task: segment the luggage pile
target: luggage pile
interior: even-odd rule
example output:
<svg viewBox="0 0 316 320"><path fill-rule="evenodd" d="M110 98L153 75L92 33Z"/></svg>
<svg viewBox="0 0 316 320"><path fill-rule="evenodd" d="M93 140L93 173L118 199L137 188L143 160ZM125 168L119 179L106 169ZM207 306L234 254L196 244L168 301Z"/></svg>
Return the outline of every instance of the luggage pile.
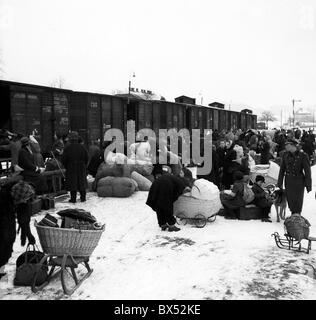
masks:
<svg viewBox="0 0 316 320"><path fill-rule="evenodd" d="M149 191L153 180L153 176L151 175L153 168L152 164L141 165L136 163L132 164L108 163L102 163L99 167L94 181L92 186L92 190L97 192L99 197L127 197L131 196L134 192L138 190L143 191Z"/></svg>

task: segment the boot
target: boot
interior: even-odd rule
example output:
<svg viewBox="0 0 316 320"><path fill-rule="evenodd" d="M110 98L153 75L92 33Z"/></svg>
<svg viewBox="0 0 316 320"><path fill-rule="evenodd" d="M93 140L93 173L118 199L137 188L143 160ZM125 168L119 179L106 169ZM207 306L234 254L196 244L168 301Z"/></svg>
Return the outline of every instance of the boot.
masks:
<svg viewBox="0 0 316 320"><path fill-rule="evenodd" d="M169 225L168 227L168 231L170 232L174 232L172 231L176 232L181 230L181 229L174 225Z"/></svg>
<svg viewBox="0 0 316 320"><path fill-rule="evenodd" d="M77 192L75 192L71 191L70 193L71 197L69 201L71 203L76 203L76 200Z"/></svg>
<svg viewBox="0 0 316 320"><path fill-rule="evenodd" d="M86 200L86 192L84 191L80 191L80 198L81 202L85 202Z"/></svg>
<svg viewBox="0 0 316 320"><path fill-rule="evenodd" d="M160 226L162 231L166 231L168 228L168 224L164 224Z"/></svg>

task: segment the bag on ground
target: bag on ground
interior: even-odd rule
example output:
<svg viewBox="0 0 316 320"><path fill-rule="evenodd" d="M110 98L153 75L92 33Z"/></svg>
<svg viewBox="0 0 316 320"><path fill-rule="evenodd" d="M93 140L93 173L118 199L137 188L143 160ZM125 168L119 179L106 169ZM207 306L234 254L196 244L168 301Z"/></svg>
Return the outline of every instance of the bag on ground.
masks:
<svg viewBox="0 0 316 320"><path fill-rule="evenodd" d="M244 183L243 198L243 199L247 205L248 204L250 203L255 199L255 195L251 187L246 183Z"/></svg>
<svg viewBox="0 0 316 320"><path fill-rule="evenodd" d="M284 224L285 229L286 233L295 239L295 240L300 241L303 239L308 239L309 235L310 227L311 225L308 220L303 217L299 214L292 214L291 216L285 219Z"/></svg>
<svg viewBox="0 0 316 320"><path fill-rule="evenodd" d="M152 184L152 182L145 177L135 171L134 170L131 174L131 178L137 182L138 187L140 191L149 191L150 188Z"/></svg>
<svg viewBox="0 0 316 320"><path fill-rule="evenodd" d="M46 281L48 274L48 269L47 265L43 264L41 268L42 269L38 270L40 260L44 257L44 253L39 251L37 248L37 251L33 244L33 250L29 250L30 246L29 244L25 252L19 256L16 262L16 272L14 280L14 286L32 286L34 279L35 274L38 272L37 280L36 281L36 285L38 286L42 284Z"/></svg>

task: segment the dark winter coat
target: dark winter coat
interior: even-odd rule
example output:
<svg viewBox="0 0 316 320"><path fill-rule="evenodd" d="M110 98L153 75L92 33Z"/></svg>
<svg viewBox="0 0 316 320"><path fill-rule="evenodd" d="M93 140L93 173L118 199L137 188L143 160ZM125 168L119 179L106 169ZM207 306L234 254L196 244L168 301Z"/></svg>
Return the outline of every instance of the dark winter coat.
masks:
<svg viewBox="0 0 316 320"><path fill-rule="evenodd" d="M219 167L223 167L224 163L225 156L226 150L226 148L222 148L218 147L216 151L217 156L218 160L218 163Z"/></svg>
<svg viewBox="0 0 316 320"><path fill-rule="evenodd" d="M4 186L1 186L0 193L0 267L4 266L7 263L11 256L13 251L13 245L15 241L16 235L16 227L14 206L12 197L10 192L13 184L9 183Z"/></svg>
<svg viewBox="0 0 316 320"><path fill-rule="evenodd" d="M261 164L269 164L269 160L273 159L273 157L271 153L270 152L270 144L268 142L264 142L263 144L263 148L261 152L260 163Z"/></svg>
<svg viewBox="0 0 316 320"><path fill-rule="evenodd" d="M255 198L253 202L255 205L261 208L271 207L272 203L272 201L267 198L267 195L263 188L256 183L254 183L254 184L252 187L252 191L254 192Z"/></svg>
<svg viewBox="0 0 316 320"><path fill-rule="evenodd" d="M43 193L47 191L47 185L45 176L43 176L38 172L37 171L37 167L35 163L35 161L34 154L29 151L26 147L22 147L19 151L18 160L18 164L24 171L21 173L25 181L30 183L35 187L36 193Z"/></svg>
<svg viewBox="0 0 316 320"><path fill-rule="evenodd" d="M89 158L88 169L88 173L95 177L99 166L103 161L103 160L100 148L97 146L91 146L89 149Z"/></svg>
<svg viewBox="0 0 316 320"><path fill-rule="evenodd" d="M285 152L282 157L278 180L278 185L281 189L283 184L283 178L285 181L285 187L286 195L289 207L292 213L300 213L302 209L304 196L304 188L306 188L308 192L311 191L312 185L311 176L311 172L310 163L307 154L301 151L297 151L293 153L289 152Z"/></svg>
<svg viewBox="0 0 316 320"><path fill-rule="evenodd" d="M83 146L77 142L73 142L65 147L61 160L66 170L66 187L68 191L85 191L87 184L86 178L87 174L86 169L88 161L88 155L87 151Z"/></svg>
<svg viewBox="0 0 316 320"><path fill-rule="evenodd" d="M171 174L164 174L153 182L151 187L149 191L148 197L146 203L149 206L155 211L161 210L168 211L173 210L173 204L183 192L186 186L184 180L178 177Z"/></svg>
<svg viewBox="0 0 316 320"><path fill-rule="evenodd" d="M234 145L233 145L228 149L224 158L223 171L223 180L222 182L225 188L227 189L231 188L230 187L233 183L233 175L234 169L236 166L234 160L236 159L237 155L236 151L232 148L234 148Z"/></svg>
<svg viewBox="0 0 316 320"><path fill-rule="evenodd" d="M219 186L219 164L218 155L216 151L212 150L212 166L211 170L208 174L204 175L197 175L197 179L205 179L213 183L218 186ZM203 162L202 166L204 164Z"/></svg>
<svg viewBox="0 0 316 320"><path fill-rule="evenodd" d="M242 180L236 180L233 185L232 192L236 195L234 196L230 195L223 192L220 193L220 199L224 207L224 208L233 209L237 209L244 206L245 205L245 201L243 199L244 188L244 184Z"/></svg>

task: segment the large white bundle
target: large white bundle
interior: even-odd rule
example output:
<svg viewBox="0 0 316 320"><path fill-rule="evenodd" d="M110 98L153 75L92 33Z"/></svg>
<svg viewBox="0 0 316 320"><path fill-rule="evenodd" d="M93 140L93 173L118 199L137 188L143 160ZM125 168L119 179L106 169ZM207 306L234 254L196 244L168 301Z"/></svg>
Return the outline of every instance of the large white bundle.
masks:
<svg viewBox="0 0 316 320"><path fill-rule="evenodd" d="M127 162L127 158L124 154L120 153L114 153L110 151L110 152L107 153L105 160L106 163L110 164L119 163L117 164L122 164Z"/></svg>
<svg viewBox="0 0 316 320"><path fill-rule="evenodd" d="M203 179L199 179L195 181L191 191L191 196L197 199L206 200L213 200L217 198L219 199L219 190L217 186L211 182L207 180Z"/></svg>
<svg viewBox="0 0 316 320"><path fill-rule="evenodd" d="M278 180L279 170L280 172L280 166L274 162L270 161L270 165L267 175L267 177L269 177L275 180Z"/></svg>
<svg viewBox="0 0 316 320"><path fill-rule="evenodd" d="M135 159L137 160L130 158L127 159L127 164L130 165L152 165L152 164L151 160L141 160Z"/></svg>
<svg viewBox="0 0 316 320"><path fill-rule="evenodd" d="M250 171L253 171L255 169L256 165L255 161L251 155L249 153L248 163L249 161L249 167Z"/></svg>
<svg viewBox="0 0 316 320"><path fill-rule="evenodd" d="M143 161L150 161L150 153L151 147L149 142L148 141L146 142L140 142L131 144L129 148L130 148L131 154L131 159L135 159Z"/></svg>

